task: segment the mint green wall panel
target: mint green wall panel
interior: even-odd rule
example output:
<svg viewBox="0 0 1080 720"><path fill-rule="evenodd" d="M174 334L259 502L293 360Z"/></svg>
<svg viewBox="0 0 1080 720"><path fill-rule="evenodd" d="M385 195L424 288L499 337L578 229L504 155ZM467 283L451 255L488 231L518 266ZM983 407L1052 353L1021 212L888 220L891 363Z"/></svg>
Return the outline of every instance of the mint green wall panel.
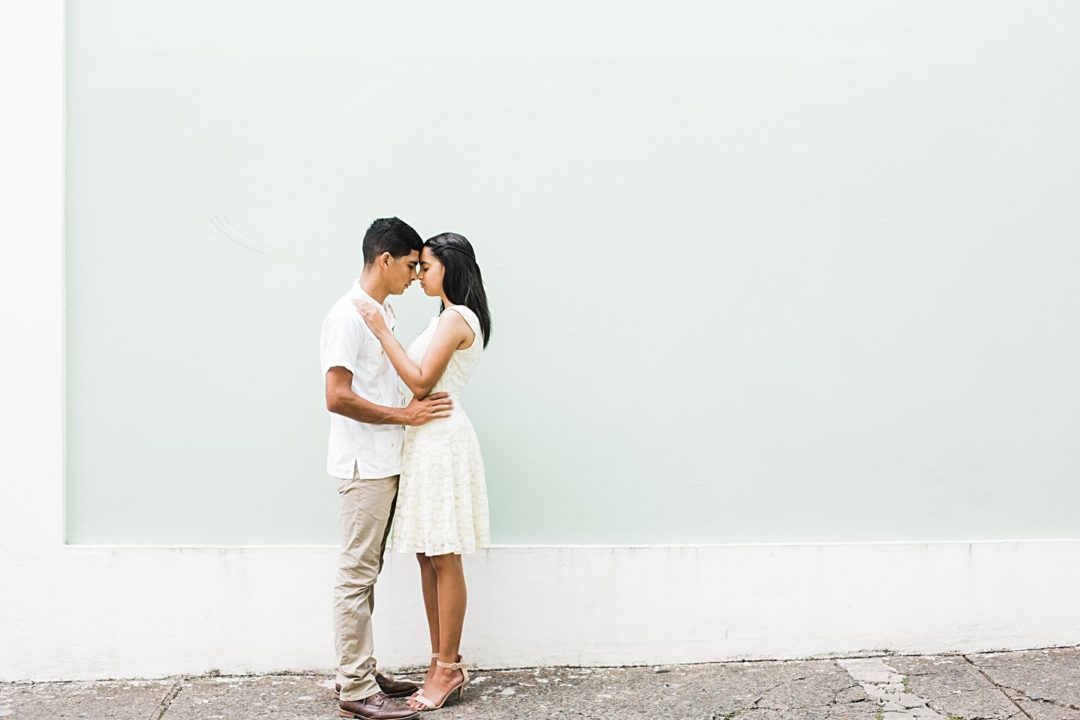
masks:
<svg viewBox="0 0 1080 720"><path fill-rule="evenodd" d="M279 544L335 542L337 497L323 470L327 425L316 349L322 316L360 271L360 239L371 218L397 213L426 236L451 229L469 236L479 252L495 319L495 336L464 399L485 451L496 543L688 543L1077 537L1080 533L1080 340L1080 214L1076 200L1080 115L1080 10L1075 4L827 2L544 3L401 3L78 0L68 3L67 532L73 543ZM406 343L437 309L415 288L397 302Z"/></svg>

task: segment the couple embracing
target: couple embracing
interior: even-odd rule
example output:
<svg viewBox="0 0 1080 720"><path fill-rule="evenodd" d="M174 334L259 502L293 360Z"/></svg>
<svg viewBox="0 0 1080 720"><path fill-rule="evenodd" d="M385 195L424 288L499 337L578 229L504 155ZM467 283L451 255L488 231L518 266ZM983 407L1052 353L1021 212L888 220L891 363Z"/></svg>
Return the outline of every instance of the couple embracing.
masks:
<svg viewBox="0 0 1080 720"><path fill-rule="evenodd" d="M341 544L334 598L335 643L338 659L337 688L340 717L403 720L440 707L454 692L460 697L470 677L458 651L466 606L466 586L460 556L490 545L488 506L483 464L474 428L456 400L491 335L491 321L479 266L470 242L458 234L444 233L423 241L413 228L397 218L375 220L363 239L364 268L361 276L329 312L322 327L320 351L327 405L331 418L327 472L337 480L341 504ZM375 585L386 547L415 554L419 562L422 592L431 641L431 661L422 687L381 675L375 665L371 620ZM406 350L393 335L394 313L386 298L401 294L418 278L426 295L442 299L440 312ZM413 393L406 404L401 383Z"/></svg>

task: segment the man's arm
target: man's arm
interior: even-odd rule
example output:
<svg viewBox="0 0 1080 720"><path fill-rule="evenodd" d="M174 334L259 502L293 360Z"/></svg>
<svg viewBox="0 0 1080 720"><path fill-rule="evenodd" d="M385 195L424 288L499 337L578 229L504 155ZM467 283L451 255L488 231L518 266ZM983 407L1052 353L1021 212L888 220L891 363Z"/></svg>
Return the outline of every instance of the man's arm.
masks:
<svg viewBox="0 0 1080 720"><path fill-rule="evenodd" d="M329 411L367 424L422 425L434 419L449 417L452 410L452 401L446 393L436 393L422 400L413 399L406 408L395 408L378 405L363 398L352 391L352 373L347 368L336 366L330 368L326 374L326 406Z"/></svg>

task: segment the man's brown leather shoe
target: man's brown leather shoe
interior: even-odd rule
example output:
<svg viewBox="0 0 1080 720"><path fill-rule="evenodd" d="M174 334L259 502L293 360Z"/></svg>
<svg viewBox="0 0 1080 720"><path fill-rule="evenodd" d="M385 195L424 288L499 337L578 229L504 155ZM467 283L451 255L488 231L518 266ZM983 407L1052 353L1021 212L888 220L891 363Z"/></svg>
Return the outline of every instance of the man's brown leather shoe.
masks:
<svg viewBox="0 0 1080 720"><path fill-rule="evenodd" d="M420 690L419 684L406 680L399 680L386 677L380 673L376 673L376 681L382 691L388 696L394 698L408 697Z"/></svg>
<svg viewBox="0 0 1080 720"><path fill-rule="evenodd" d="M410 681L404 681L388 678L380 673L376 673L376 681L383 693L392 698L402 698L409 697L419 691L419 685ZM335 699L340 699L341 684L335 683Z"/></svg>
<svg viewBox="0 0 1080 720"><path fill-rule="evenodd" d="M391 698L381 692L358 701L339 700L339 716L343 718L355 718L361 720L413 720L419 717L419 712L414 710L400 700Z"/></svg>

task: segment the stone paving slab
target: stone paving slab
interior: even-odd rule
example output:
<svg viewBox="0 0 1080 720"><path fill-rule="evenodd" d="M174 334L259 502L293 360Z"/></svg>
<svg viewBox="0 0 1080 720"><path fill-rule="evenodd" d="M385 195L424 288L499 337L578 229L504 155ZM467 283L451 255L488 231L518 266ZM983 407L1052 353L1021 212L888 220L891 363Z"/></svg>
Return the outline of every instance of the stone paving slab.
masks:
<svg viewBox="0 0 1080 720"><path fill-rule="evenodd" d="M0 720L65 720L79 718L99 720L147 720L160 710L177 683L173 680L144 681L69 682L22 684L0 684Z"/></svg>
<svg viewBox="0 0 1080 720"><path fill-rule="evenodd" d="M1039 701L1031 701L1019 700L1018 703L1032 720L1076 720L1080 719L1080 712L1052 704Z"/></svg>
<svg viewBox="0 0 1080 720"><path fill-rule="evenodd" d="M272 717L276 720L306 720L310 718L331 718L337 716L336 705L333 696L333 683L328 676L294 675L195 678L185 681L164 716L169 720L237 720L244 718Z"/></svg>
<svg viewBox="0 0 1080 720"><path fill-rule="evenodd" d="M605 718L664 720L856 720L1080 720L1080 648L960 656L888 657L836 660L727 663L660 667L602 668L547 668L491 671L477 670L463 702L451 704L431 718L439 720L589 720ZM332 720L337 717L332 673L319 674L284 674L264 676L175 678L170 680L0 684L0 720L62 720L78 718L113 720L243 720L253 718ZM424 669L414 667L397 675L419 681Z"/></svg>
<svg viewBox="0 0 1080 720"><path fill-rule="evenodd" d="M887 664L905 677L905 685L916 695L927 700L929 707L948 718L978 718L982 720L1005 720L1024 717L1022 710L963 656L923 657L892 657L884 659Z"/></svg>
<svg viewBox="0 0 1080 720"><path fill-rule="evenodd" d="M1034 720L1080 720L1080 648L1053 649L969 655L970 660L995 684L1017 703Z"/></svg>
<svg viewBox="0 0 1080 720"><path fill-rule="evenodd" d="M809 720L873 720L877 708L847 673L831 660L773 663L736 663L648 668L547 668L501 671L477 671L463 701L450 703L438 714L445 720L465 719L476 720L527 718L562 719L637 718L653 720L667 718L715 720L734 717L767 720L798 718ZM166 720L178 717L214 720L213 715L174 714L183 692L167 713ZM333 712L333 702L327 688L325 707ZM419 680L421 672L398 675ZM228 703L219 703L219 707L228 715ZM329 675L321 681L329 687Z"/></svg>
<svg viewBox="0 0 1080 720"><path fill-rule="evenodd" d="M847 673L832 660L783 663L741 663L663 667L599 668L543 668L476 672L462 702L448 704L438 715L442 720L534 719L667 718L716 720L735 717L762 720L797 718L808 720L873 720L877 708ZM234 720L267 717L295 720L334 717L333 680L328 676L276 676L256 678L200 678L186 681L165 714L164 720ZM419 679L421 671L396 676Z"/></svg>
<svg viewBox="0 0 1080 720"><path fill-rule="evenodd" d="M887 720L946 720L946 718L928 706L926 699L918 696L906 683L906 678L885 662L884 658L865 658L861 659L843 659L837 661L860 685L871 699L877 702Z"/></svg>

